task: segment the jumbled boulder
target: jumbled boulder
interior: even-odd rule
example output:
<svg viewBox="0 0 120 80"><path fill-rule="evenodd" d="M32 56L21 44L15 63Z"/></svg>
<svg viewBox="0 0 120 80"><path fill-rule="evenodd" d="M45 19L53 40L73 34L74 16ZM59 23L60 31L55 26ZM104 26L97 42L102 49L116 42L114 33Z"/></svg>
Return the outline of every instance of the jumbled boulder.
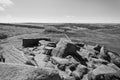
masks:
<svg viewBox="0 0 120 80"><path fill-rule="evenodd" d="M51 59L52 62L56 64L67 65L71 64L70 63L70 60L64 58L56 57L52 56Z"/></svg>
<svg viewBox="0 0 120 80"><path fill-rule="evenodd" d="M77 61L84 65L86 65L86 59L85 59L76 51L80 50L80 47L78 47L75 45L71 43L68 43L66 46L64 53L62 56L64 59L65 57L70 55L71 56Z"/></svg>
<svg viewBox="0 0 120 80"><path fill-rule="evenodd" d="M80 47L79 47L74 44L69 40L65 39L62 38L59 42L58 41L57 47L52 50L52 55L55 56L59 57L64 58L70 55L77 61L83 63L81 64L86 64L84 63L84 59L82 59L82 58L77 52L77 50L80 50Z"/></svg>
<svg viewBox="0 0 120 80"><path fill-rule="evenodd" d="M84 47L85 44L83 43L75 43L76 46L80 47Z"/></svg>
<svg viewBox="0 0 120 80"><path fill-rule="evenodd" d="M86 67L83 65L79 64L76 68L76 70L72 72L72 75L78 80L82 79L84 75L85 73L86 75L88 71L87 67Z"/></svg>
<svg viewBox="0 0 120 80"><path fill-rule="evenodd" d="M101 46L100 52L100 56L99 57L103 59L108 61L109 63L110 61L110 57L107 50L106 50L104 46L102 48Z"/></svg>
<svg viewBox="0 0 120 80"><path fill-rule="evenodd" d="M120 59L119 55L117 55L111 52L108 52L109 55L111 59L111 62L118 66L120 69Z"/></svg>
<svg viewBox="0 0 120 80"><path fill-rule="evenodd" d="M98 51L99 52L100 52L101 46L97 44L94 48L94 50Z"/></svg>
<svg viewBox="0 0 120 80"><path fill-rule="evenodd" d="M88 74L88 80L120 80L120 75L115 75L118 74L118 71L111 67L106 65L102 65L98 67L92 71Z"/></svg>
<svg viewBox="0 0 120 80"><path fill-rule="evenodd" d="M38 66L44 68L46 66L47 62L46 63L47 55L41 53L41 54L36 55L34 58L34 59L36 62Z"/></svg>
<svg viewBox="0 0 120 80"><path fill-rule="evenodd" d="M52 51L52 55L58 57L62 57L62 56L64 53L67 43L71 43L71 41L64 38L61 38L59 42L57 43L56 48L55 47Z"/></svg>
<svg viewBox="0 0 120 80"><path fill-rule="evenodd" d="M54 47L56 47L56 43L51 42L47 44L47 46L52 47L56 48Z"/></svg>
<svg viewBox="0 0 120 80"><path fill-rule="evenodd" d="M39 45L47 45L49 42L50 41L40 40L39 43Z"/></svg>

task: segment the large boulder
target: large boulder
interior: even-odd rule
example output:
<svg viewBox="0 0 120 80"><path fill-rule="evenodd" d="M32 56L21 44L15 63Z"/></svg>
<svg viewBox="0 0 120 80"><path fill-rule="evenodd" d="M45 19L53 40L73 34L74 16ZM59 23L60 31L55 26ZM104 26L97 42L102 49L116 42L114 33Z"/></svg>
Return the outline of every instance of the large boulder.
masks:
<svg viewBox="0 0 120 80"><path fill-rule="evenodd" d="M102 65L108 65L106 64L110 63L105 60L101 59L91 58L90 61L87 62L88 67L92 68L93 69L94 69Z"/></svg>
<svg viewBox="0 0 120 80"><path fill-rule="evenodd" d="M108 52L109 57L110 55L111 61L111 62L118 66L120 69L120 56L112 52Z"/></svg>
<svg viewBox="0 0 120 80"><path fill-rule="evenodd" d="M92 50L93 51L96 46L86 44L86 46L85 44L83 48L90 51Z"/></svg>
<svg viewBox="0 0 120 80"><path fill-rule="evenodd" d="M76 45L71 43L67 43L66 46L64 53L62 56L63 57L65 57L69 55L74 56L74 54L78 54L77 51L80 50L80 47L76 46Z"/></svg>
<svg viewBox="0 0 120 80"><path fill-rule="evenodd" d="M82 57L77 51L81 50L80 49L80 47L78 47L75 45L71 43L68 43L66 46L64 53L62 56L64 58L69 55L71 56L77 61L84 65L86 65L86 61L88 61Z"/></svg>
<svg viewBox="0 0 120 80"><path fill-rule="evenodd" d="M48 38L39 38L35 39L23 39L22 41L22 45L24 48L29 47L39 46L38 45L40 40L50 41L50 39Z"/></svg>
<svg viewBox="0 0 120 80"><path fill-rule="evenodd" d="M74 59L71 55L70 55L65 58L68 59L69 59L71 63L78 64L76 63L80 63Z"/></svg>
<svg viewBox="0 0 120 80"><path fill-rule="evenodd" d="M91 58L91 61L95 64L105 64L105 65L109 63L105 60L101 59Z"/></svg>
<svg viewBox="0 0 120 80"><path fill-rule="evenodd" d="M82 79L85 74L87 74L88 70L87 67L86 67L83 65L79 64L76 68L75 71L72 72L72 75L77 79Z"/></svg>
<svg viewBox="0 0 120 80"><path fill-rule="evenodd" d="M80 51L77 51L78 54L82 56L82 58L84 58L88 59L90 54L92 54L93 56L94 53L85 49L81 48Z"/></svg>
<svg viewBox="0 0 120 80"><path fill-rule="evenodd" d="M97 44L94 48L94 50L98 51L99 52L100 52L101 46Z"/></svg>
<svg viewBox="0 0 120 80"><path fill-rule="evenodd" d="M101 46L100 53L99 57L110 62L111 59L106 48L103 46L102 48Z"/></svg>
<svg viewBox="0 0 120 80"><path fill-rule="evenodd" d="M70 62L70 60L68 59L57 57L53 57L55 56L51 57L51 61L54 63L64 65L68 65Z"/></svg>
<svg viewBox="0 0 120 80"><path fill-rule="evenodd" d="M120 80L120 75L119 70L117 70L110 66L106 65L102 65L98 67L97 68L90 72L89 72L88 76L88 80Z"/></svg>
<svg viewBox="0 0 120 80"><path fill-rule="evenodd" d="M71 43L71 41L64 38L61 38L59 42L57 43L56 48L55 47L52 51L52 55L58 57L62 57L64 53L66 46L68 43Z"/></svg>
<svg viewBox="0 0 120 80"><path fill-rule="evenodd" d="M47 62L47 57L49 56L46 55L41 53L41 54L36 55L34 58L34 59L39 67L40 67L44 68L47 64L46 60Z"/></svg>
<svg viewBox="0 0 120 80"><path fill-rule="evenodd" d="M54 56L60 57L64 58L70 55L78 61L81 62L79 61L84 61L81 56L77 53L77 50L80 50L80 47L79 47L74 44L69 40L62 38L58 43L56 48L53 49L52 54Z"/></svg>
<svg viewBox="0 0 120 80"><path fill-rule="evenodd" d="M40 45L46 45L51 42L48 41L42 40L41 40L39 42Z"/></svg>

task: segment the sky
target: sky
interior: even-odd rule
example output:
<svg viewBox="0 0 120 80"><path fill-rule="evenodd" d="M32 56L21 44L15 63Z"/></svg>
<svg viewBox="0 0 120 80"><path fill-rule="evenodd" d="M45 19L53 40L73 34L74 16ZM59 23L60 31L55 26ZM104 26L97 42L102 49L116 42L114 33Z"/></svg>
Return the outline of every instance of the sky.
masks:
<svg viewBox="0 0 120 80"><path fill-rule="evenodd" d="M44 22L48 23L52 22L53 23L55 22L60 23L58 22L63 23L61 22L68 23L120 23L120 0L0 0L0 22L36 22Z"/></svg>

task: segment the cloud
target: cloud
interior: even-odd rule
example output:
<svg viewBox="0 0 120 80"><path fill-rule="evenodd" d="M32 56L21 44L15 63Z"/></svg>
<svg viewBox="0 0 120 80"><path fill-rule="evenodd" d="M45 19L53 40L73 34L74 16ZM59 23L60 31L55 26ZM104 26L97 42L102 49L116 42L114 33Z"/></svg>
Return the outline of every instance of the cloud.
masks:
<svg viewBox="0 0 120 80"><path fill-rule="evenodd" d="M11 0L0 0L0 11L4 11L6 7L9 7L14 4Z"/></svg>
<svg viewBox="0 0 120 80"><path fill-rule="evenodd" d="M66 18L75 18L77 16L66 16Z"/></svg>
<svg viewBox="0 0 120 80"><path fill-rule="evenodd" d="M4 11L5 9L4 8L0 6L0 11Z"/></svg>

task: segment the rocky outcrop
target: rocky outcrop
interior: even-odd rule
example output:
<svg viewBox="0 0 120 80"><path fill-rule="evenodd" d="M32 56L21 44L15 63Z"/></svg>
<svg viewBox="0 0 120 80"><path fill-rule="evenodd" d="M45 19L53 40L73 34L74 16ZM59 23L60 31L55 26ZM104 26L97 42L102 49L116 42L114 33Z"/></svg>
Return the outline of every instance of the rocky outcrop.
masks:
<svg viewBox="0 0 120 80"><path fill-rule="evenodd" d="M120 76L119 62L120 58L113 53L107 50L104 46L96 45L95 46L83 44L83 43L80 44L74 43L69 40L62 38L53 48L49 48L52 50L51 55L47 54L45 54L50 56L49 64L46 65L50 67L53 69L57 70L61 78L64 78L65 80L69 79L80 80L109 80L113 79L117 80L117 79L119 80ZM37 63L42 61L44 63L39 63L39 66L41 66L41 64L48 63L41 60L42 59L45 57L39 55L42 55L44 54L40 54L34 58ZM35 58L38 57L38 56L40 57L37 59ZM46 46L43 47L47 47L47 44ZM44 65L43 67L45 67Z"/></svg>
<svg viewBox="0 0 120 80"><path fill-rule="evenodd" d="M111 62L118 66L120 69L120 56L114 53L110 52L108 52L109 55L111 59Z"/></svg>
<svg viewBox="0 0 120 80"><path fill-rule="evenodd" d="M82 43L75 43L70 40L63 38L57 43L49 41L40 40L38 46L32 48L28 48L23 50L24 52L23 56L26 57L26 64L30 65L33 67L29 69L24 68L26 69L22 70L28 71L30 72L25 72L25 74L23 75L27 76L23 78L25 78L25 80L48 80L48 79L53 80L62 80L60 79L69 80L120 80L120 57L114 53L110 51L107 50L104 46L96 45L90 45ZM21 78L16 80L24 80L24 79ZM22 74L21 72L20 75ZM21 67L20 69L22 69ZM14 74L13 72L12 74ZM15 80L14 78L13 80Z"/></svg>

